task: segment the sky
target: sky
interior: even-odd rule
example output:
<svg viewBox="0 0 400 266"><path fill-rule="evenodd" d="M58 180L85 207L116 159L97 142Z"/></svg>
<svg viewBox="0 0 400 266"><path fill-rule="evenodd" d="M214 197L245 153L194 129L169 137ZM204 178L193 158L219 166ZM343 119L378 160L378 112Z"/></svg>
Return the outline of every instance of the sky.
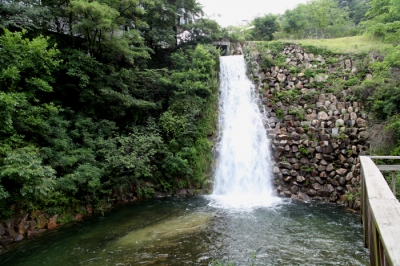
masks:
<svg viewBox="0 0 400 266"><path fill-rule="evenodd" d="M245 25L256 17L270 13L275 14L283 14L288 9L292 9L300 3L306 3L308 0L236 0L196 0L203 6L203 10L209 18L217 21L221 26L225 27L230 25L237 26Z"/></svg>

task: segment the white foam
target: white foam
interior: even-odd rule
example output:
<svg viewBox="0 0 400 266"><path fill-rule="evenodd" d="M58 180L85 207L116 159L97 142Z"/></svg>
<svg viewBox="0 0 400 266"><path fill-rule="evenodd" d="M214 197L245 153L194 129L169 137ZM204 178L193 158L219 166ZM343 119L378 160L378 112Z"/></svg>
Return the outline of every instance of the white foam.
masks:
<svg viewBox="0 0 400 266"><path fill-rule="evenodd" d="M251 196L245 195L211 195L206 197L210 200L208 205L215 208L229 209L235 212L238 211L252 211L258 208L274 208L282 204L283 202L281 198L275 197Z"/></svg>
<svg viewBox="0 0 400 266"><path fill-rule="evenodd" d="M259 101L251 81L247 78L245 62L243 56L221 57L220 71L220 104L219 131L221 135L217 151L219 155L216 171L214 189L210 204L217 207L236 208L253 208L259 206L271 206L280 199L272 197L272 165L270 155L270 145L263 122L263 115L258 108Z"/></svg>

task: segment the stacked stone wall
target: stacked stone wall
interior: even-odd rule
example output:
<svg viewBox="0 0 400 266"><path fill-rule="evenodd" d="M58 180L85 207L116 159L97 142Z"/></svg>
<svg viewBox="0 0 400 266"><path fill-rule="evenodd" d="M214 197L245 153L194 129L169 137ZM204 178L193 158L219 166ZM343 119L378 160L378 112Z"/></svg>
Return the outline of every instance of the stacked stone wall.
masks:
<svg viewBox="0 0 400 266"><path fill-rule="evenodd" d="M249 44L244 44L242 48L235 48L239 51L243 49L249 68L249 75L254 81L257 90L260 94L260 110L264 112L266 117L265 124L272 147L272 156L275 162L273 170L275 191L279 196L306 201L314 200L334 202L359 209L360 179L360 164L358 156L367 153L369 148L367 127L369 122L363 104L351 100L351 88L344 86L339 88L327 79L334 72L340 79L347 80L357 75L356 60L339 54L335 63L327 64L324 55L306 52L300 45L286 45L280 54L285 56L284 66L271 66L265 67L264 61L267 56L272 60L279 55L261 54ZM312 70L318 74L311 77L306 75L307 69ZM368 72L363 78L371 78ZM333 86L336 90L335 94L331 91Z"/></svg>

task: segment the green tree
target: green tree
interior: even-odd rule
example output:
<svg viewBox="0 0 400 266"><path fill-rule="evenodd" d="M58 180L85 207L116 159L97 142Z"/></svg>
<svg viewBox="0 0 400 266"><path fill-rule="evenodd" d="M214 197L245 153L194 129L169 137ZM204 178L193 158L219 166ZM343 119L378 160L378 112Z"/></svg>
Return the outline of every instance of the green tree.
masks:
<svg viewBox="0 0 400 266"><path fill-rule="evenodd" d="M254 28L252 31L252 38L255 40L264 40L268 41L273 39L273 33L274 33L280 30L279 29L278 15L268 14L262 17L256 17L252 22L253 26L254 24Z"/></svg>
<svg viewBox="0 0 400 266"><path fill-rule="evenodd" d="M337 1L340 8L347 8L347 9L349 13L349 19L356 25L357 25L362 21L366 19L365 15L369 7L370 0L335 0Z"/></svg>
<svg viewBox="0 0 400 266"><path fill-rule="evenodd" d="M400 27L400 1L396 0L371 0L371 6L366 15L369 19L364 24L368 33L380 38L386 41L398 45L400 42L400 35L399 31Z"/></svg>
<svg viewBox="0 0 400 266"><path fill-rule="evenodd" d="M132 14L120 13L118 9L128 10L132 7L134 10L135 4L138 5L138 1L127 1L126 6L118 5L114 6L95 1L91 2L83 0L74 0L70 2L69 10L77 20L73 27L73 31L83 37L89 54L96 57L102 58L105 48L110 53L117 55L118 61L125 60L133 64L135 58L140 57L149 57L148 52L144 49L138 50L143 45L137 30L133 28L129 30L129 26L138 27L144 22L139 22L139 25L133 24L133 19L127 20L124 15L132 16ZM111 4L121 2L119 1L110 1ZM115 56L109 57L114 58Z"/></svg>
<svg viewBox="0 0 400 266"><path fill-rule="evenodd" d="M37 2L2 2L0 23L4 29L0 34L0 196L0 217L11 215L10 208L12 204L26 210L38 209L53 214L65 212L89 204L101 212L110 198L122 199L126 195L141 197L153 197L155 189L172 191L180 187L201 187L211 158L211 146L206 135L213 131L216 109L218 52L214 47L205 45L192 49L191 44L210 42L220 34L219 27L214 21L203 19L191 20L202 12L195 0L131 0L123 1L101 0L94 1L78 0L45 0ZM149 68L162 64L168 68ZM184 30L189 38L181 39ZM185 48L173 53L177 47ZM24 27L30 28L29 34L25 31ZM47 11L40 16L39 10ZM9 29L21 31L13 33ZM49 36L40 36L41 32Z"/></svg>
<svg viewBox="0 0 400 266"><path fill-rule="evenodd" d="M213 20L201 18L202 19L197 19L194 23L188 24L183 25L182 27L185 31L178 37L179 43L186 44L200 44L198 43L205 44L210 43L216 40L220 39L224 36L218 23Z"/></svg>
<svg viewBox="0 0 400 266"><path fill-rule="evenodd" d="M209 142L206 137L212 128L215 122L212 109L216 101L217 85L212 81L216 79L216 67L218 62L219 52L213 47L198 45L193 51L189 50L179 50L173 54L172 59L174 69L171 76L171 82L175 88L173 90L174 93L167 111L162 114L160 118L160 124L162 129L166 135L166 141L168 144L168 150L161 166L164 171L165 177L164 183L169 183L174 188L179 184L186 184L186 186L200 187L204 181L207 168L211 160L211 147Z"/></svg>
<svg viewBox="0 0 400 266"><path fill-rule="evenodd" d="M202 12L201 8L195 0L157 0L144 5L146 11L145 18L147 25L141 28L141 30L148 46L157 51L167 48L171 49L175 49L178 44L178 37L188 28L183 26L192 23L194 19L198 17Z"/></svg>
<svg viewBox="0 0 400 266"><path fill-rule="evenodd" d="M299 38L303 37L307 28L309 23L307 17L307 6L304 4L300 4L297 6L292 10L286 10L283 16L281 27L284 32L292 35L295 37Z"/></svg>
<svg viewBox="0 0 400 266"><path fill-rule="evenodd" d="M39 199L42 194L46 194L52 187L55 171L50 167L43 164L38 147L34 144L37 140L39 135L45 135L48 128L48 118L57 115L60 109L53 104L43 100L45 94L52 91L51 85L54 81L52 74L60 62L57 58L59 51L54 47L48 47L47 39L41 36L31 40L24 38L26 31L12 33L5 28L5 33L0 38L0 83L0 128L0 175L1 179L0 188L0 197L5 198L18 189L21 195L30 195L27 199L32 198Z"/></svg>
<svg viewBox="0 0 400 266"><path fill-rule="evenodd" d="M42 5L40 1L32 0L20 1L22 0L12 0L8 1L0 1L0 28L16 29L20 30L23 29L36 30L40 30L47 29L49 24L50 18L50 9L47 7Z"/></svg>
<svg viewBox="0 0 400 266"><path fill-rule="evenodd" d="M348 13L345 9L341 9L338 5L334 0L316 0L309 2L309 6L308 13L311 19L315 32L315 36L324 38L325 37L328 26L333 25L343 24L348 22Z"/></svg>

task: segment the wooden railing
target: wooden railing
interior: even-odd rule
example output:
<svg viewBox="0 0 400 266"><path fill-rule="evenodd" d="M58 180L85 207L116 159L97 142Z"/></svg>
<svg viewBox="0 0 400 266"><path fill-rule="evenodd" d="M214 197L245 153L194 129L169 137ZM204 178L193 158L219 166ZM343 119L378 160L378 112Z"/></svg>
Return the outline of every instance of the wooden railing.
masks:
<svg viewBox="0 0 400 266"><path fill-rule="evenodd" d="M392 191L395 197L396 197L396 180L395 171L400 171L400 165L377 165L378 169L382 171L391 171L392 173ZM400 156L368 156L369 158L374 159L391 159L400 160Z"/></svg>
<svg viewBox="0 0 400 266"><path fill-rule="evenodd" d="M393 194L383 176L378 168L374 163L370 157L364 156L360 156L361 168L361 186L362 184L361 204L362 220L364 228L364 245L369 248L370 254L370 260L371 266L380 265L387 265L400 266L400 203ZM400 159L400 158L387 158L390 159Z"/></svg>

